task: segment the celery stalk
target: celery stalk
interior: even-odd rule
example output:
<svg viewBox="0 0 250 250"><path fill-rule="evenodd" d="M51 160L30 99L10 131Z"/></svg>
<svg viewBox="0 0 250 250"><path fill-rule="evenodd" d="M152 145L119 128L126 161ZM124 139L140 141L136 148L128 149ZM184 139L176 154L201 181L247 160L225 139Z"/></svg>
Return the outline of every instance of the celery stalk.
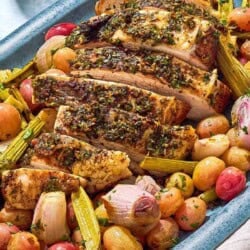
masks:
<svg viewBox="0 0 250 250"><path fill-rule="evenodd" d="M34 117L34 116L31 112L27 104L23 98L21 94L17 88L10 88L10 94L12 94L16 99L17 100L23 105L24 110L23 110L25 117L27 120L28 121L32 120Z"/></svg>
<svg viewBox="0 0 250 250"><path fill-rule="evenodd" d="M82 187L80 187L78 191L79 192L72 193L71 197L74 210L80 229L81 234L85 243L85 249L88 250L98 250L100 247L101 236L100 235L100 229L91 201L86 193Z"/></svg>
<svg viewBox="0 0 250 250"><path fill-rule="evenodd" d="M8 84L14 81L16 82L20 82L28 77L33 74L34 74L35 70L34 66L34 62L32 61L31 61L22 68L20 69L15 69L11 71L7 70L5 71L8 73L6 78L2 77L1 80L2 80L1 82L5 85L10 85Z"/></svg>
<svg viewBox="0 0 250 250"><path fill-rule="evenodd" d="M6 88L2 87L4 88L0 88L0 100L5 101L10 95L9 90L10 89Z"/></svg>
<svg viewBox="0 0 250 250"><path fill-rule="evenodd" d="M242 2L241 6L244 7L250 7L250 4L249 0L242 0Z"/></svg>
<svg viewBox="0 0 250 250"><path fill-rule="evenodd" d="M199 198L203 200L207 203L215 201L218 197L215 191L215 188L212 188L204 192L199 195Z"/></svg>
<svg viewBox="0 0 250 250"><path fill-rule="evenodd" d="M11 95L3 102L9 104L13 106L21 113L24 111L24 106L17 100Z"/></svg>
<svg viewBox="0 0 250 250"><path fill-rule="evenodd" d="M230 46L230 37L228 37L221 35L220 37L219 44L218 57L217 55L218 61L218 63L223 74L228 84L232 90L235 98L239 97L245 94L245 93L250 86L250 75L233 55Z"/></svg>
<svg viewBox="0 0 250 250"><path fill-rule="evenodd" d="M233 4L233 0L229 0L227 1L219 1L218 4L218 10L220 14L220 21L225 24L227 23L228 16L231 11L232 13L233 8L234 8Z"/></svg>
<svg viewBox="0 0 250 250"><path fill-rule="evenodd" d="M143 161L140 163L140 167L146 170L151 171L157 171L171 174L172 173L179 172L179 171L191 174L193 173L194 169L198 162L194 161L190 161L178 160L161 158L149 157L145 157Z"/></svg>
<svg viewBox="0 0 250 250"><path fill-rule="evenodd" d="M24 130L20 132L16 138L12 141L8 147L0 156L0 171L11 169L19 159L27 148L29 144L30 141L39 134L45 124L45 121L41 118L42 112L42 110L28 125Z"/></svg>

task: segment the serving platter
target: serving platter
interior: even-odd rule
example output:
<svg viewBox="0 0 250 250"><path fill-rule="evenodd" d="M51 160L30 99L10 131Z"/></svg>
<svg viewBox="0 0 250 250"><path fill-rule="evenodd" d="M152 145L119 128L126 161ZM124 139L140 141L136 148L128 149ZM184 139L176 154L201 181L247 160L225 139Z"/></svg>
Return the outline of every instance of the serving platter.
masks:
<svg viewBox="0 0 250 250"><path fill-rule="evenodd" d="M95 0L59 0L23 25L8 36L0 41L0 69L4 69L16 67L21 67L27 63L33 56L44 40L44 34L49 27L58 22L74 22L78 23L94 15L94 10ZM175 249L188 250L194 249L199 250L206 250L213 249L220 244L230 235L240 227L246 220L250 218L250 175L248 175L247 189L233 200L208 211L206 221L199 229L192 233L186 233L181 236L181 242L173 248ZM241 5L239 0L235 2L235 6Z"/></svg>

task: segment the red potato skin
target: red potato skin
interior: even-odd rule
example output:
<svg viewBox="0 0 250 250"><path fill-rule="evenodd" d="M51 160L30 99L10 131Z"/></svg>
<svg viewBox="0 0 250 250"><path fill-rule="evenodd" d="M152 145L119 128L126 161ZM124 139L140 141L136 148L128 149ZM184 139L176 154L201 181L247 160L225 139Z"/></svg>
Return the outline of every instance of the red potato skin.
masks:
<svg viewBox="0 0 250 250"><path fill-rule="evenodd" d="M77 227L78 227L77 219L76 218L73 207L71 200L69 203L68 201L67 208L67 223L70 229L73 230Z"/></svg>
<svg viewBox="0 0 250 250"><path fill-rule="evenodd" d="M79 248L71 243L69 242L61 242L57 243L49 247L48 250L78 250Z"/></svg>
<svg viewBox="0 0 250 250"><path fill-rule="evenodd" d="M19 230L16 226L12 225L9 225L5 223L0 223L0 249L2 250L6 250L7 248L8 242L10 241L11 235L16 233L20 231Z"/></svg>
<svg viewBox="0 0 250 250"><path fill-rule="evenodd" d="M67 36L71 33L74 28L76 28L76 24L72 23L59 23L55 25L50 28L47 32L45 36L45 40L47 40L52 37L58 35L62 35Z"/></svg>
<svg viewBox="0 0 250 250"><path fill-rule="evenodd" d="M178 224L181 229L185 231L193 231L195 230L202 225L206 217L206 209L207 211L206 203L202 200L197 197L192 197L185 200L183 205L179 208L175 214L175 220Z"/></svg>
<svg viewBox="0 0 250 250"><path fill-rule="evenodd" d="M229 167L222 171L217 180L216 185L216 193L219 198L225 201L229 201L236 197L239 193L245 189L246 185L246 177L244 173L240 170L237 168L233 167Z"/></svg>
<svg viewBox="0 0 250 250"><path fill-rule="evenodd" d="M242 57L245 57L247 61L250 60L250 40L247 40L241 45L240 50Z"/></svg>
<svg viewBox="0 0 250 250"><path fill-rule="evenodd" d="M239 62L243 65L245 65L248 61L248 59L243 56L242 56L238 58Z"/></svg>
<svg viewBox="0 0 250 250"><path fill-rule="evenodd" d="M228 19L230 24L236 24L238 28L242 31L250 32L250 8L246 8L238 7L239 8L235 8L229 15Z"/></svg>
<svg viewBox="0 0 250 250"><path fill-rule="evenodd" d="M22 231L12 235L7 247L7 250L40 250L40 244L36 236L29 232Z"/></svg>
<svg viewBox="0 0 250 250"><path fill-rule="evenodd" d="M33 93L32 80L30 79L26 79L20 84L20 88L19 89L22 96L25 101L32 112L38 110L40 107L41 109L41 104L36 104L32 103L32 97Z"/></svg>

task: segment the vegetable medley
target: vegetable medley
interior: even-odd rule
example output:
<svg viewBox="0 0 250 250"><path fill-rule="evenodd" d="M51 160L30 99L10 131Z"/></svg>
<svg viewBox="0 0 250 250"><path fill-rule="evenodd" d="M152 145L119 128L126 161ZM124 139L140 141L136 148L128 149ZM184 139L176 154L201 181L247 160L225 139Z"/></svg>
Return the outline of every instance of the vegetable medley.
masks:
<svg viewBox="0 0 250 250"><path fill-rule="evenodd" d="M250 167L250 20L250 8L244 0L241 7L234 9L231 0L211 4L206 1L192 1L176 11L188 15L193 12L205 18L203 27L215 18L223 29L219 30L217 59L221 77L217 85L223 80L231 90L233 103L230 118L221 113L215 112L202 119L192 122L193 126L180 124L192 107L172 91L175 96L160 96L161 91L154 93L138 84L127 86L124 81L112 83L104 81L111 63L116 63L113 72L123 71L146 79L157 68L156 81L165 81L163 74L173 67L169 76L176 84L172 88L178 90L185 87L180 83L185 75L200 71L192 66L195 71L189 71L173 75L173 70L179 71L177 65L183 65L171 54L168 58L153 51L144 52L143 63L139 53L129 52L132 59L124 56L129 50L120 40L111 45L103 41L91 41L90 28L97 32L100 26L108 22L114 13L126 13L128 20L132 12L137 21L144 15L143 4L153 6L155 1L126 1L100 1L96 4L96 13L101 15L79 26L73 23L60 23L50 28L45 35L45 40L33 60L21 69L0 70L0 164L2 193L0 199L2 206L0 213L0 250L32 250L47 249L51 250L102 249L110 250L131 249L168 249L179 243L180 231L194 231L204 224L207 210L231 201L246 188L246 174ZM151 32L156 37L165 20L164 11L172 11L171 3L178 7L178 0L161 0L158 5L162 10L157 14L152 9L150 22L157 21L156 25L144 30L144 39L147 44L146 32ZM177 38L170 32L181 32L181 17L168 21L173 22L167 29L168 41ZM100 54L99 49L104 44L121 50L121 58L114 54ZM205 84L213 84L214 73L207 71ZM186 21L189 30L194 29L196 20L194 16ZM75 40L77 35L78 43L75 47L67 47L68 39ZM209 8L213 18L194 8ZM105 25L101 30L101 36L107 36L110 31ZM118 25L118 19L111 20L112 29ZM79 60L83 60L80 68L75 68ZM98 69L102 69L102 75L95 75ZM128 33L134 28L126 26ZM184 95L189 95L188 90L184 89ZM113 35L119 37L121 30ZM91 53L94 46L96 54ZM121 60L127 61L123 66Z"/></svg>

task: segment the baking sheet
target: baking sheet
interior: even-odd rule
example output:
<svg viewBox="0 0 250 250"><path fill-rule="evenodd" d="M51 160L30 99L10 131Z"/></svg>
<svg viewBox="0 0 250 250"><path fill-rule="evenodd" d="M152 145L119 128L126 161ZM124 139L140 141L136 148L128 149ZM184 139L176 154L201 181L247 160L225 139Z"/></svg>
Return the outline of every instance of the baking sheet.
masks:
<svg viewBox="0 0 250 250"><path fill-rule="evenodd" d="M0 41L0 69L17 67L21 67L29 61L44 41L44 35L47 29L54 24L60 22L65 22L69 21L78 23L94 15L94 11L95 0L59 0L23 25L4 39ZM250 175L248 175L247 189L236 198L228 203L223 204L213 209L208 211L206 222L197 230L192 233L186 233L181 235L181 242L173 248L177 250L208 250L213 249L220 244L250 217ZM240 1L236 1L237 7L240 3Z"/></svg>

